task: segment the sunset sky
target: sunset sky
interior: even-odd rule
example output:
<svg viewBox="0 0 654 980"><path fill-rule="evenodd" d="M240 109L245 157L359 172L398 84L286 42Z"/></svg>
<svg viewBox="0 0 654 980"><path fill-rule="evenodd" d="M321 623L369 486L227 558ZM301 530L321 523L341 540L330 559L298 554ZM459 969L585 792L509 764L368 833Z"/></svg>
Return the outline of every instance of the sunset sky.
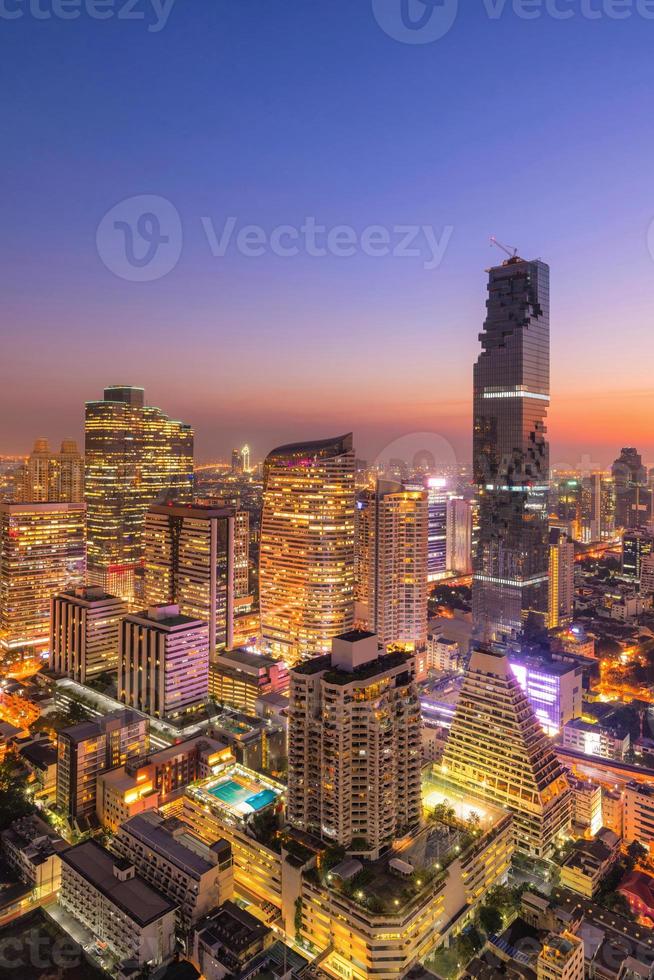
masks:
<svg viewBox="0 0 654 980"><path fill-rule="evenodd" d="M197 459L211 459L248 440L257 459L278 443L354 431L359 455L371 459L390 441L414 432L435 432L450 443L457 460L469 461L472 369L484 314L485 268L503 258L488 242L491 234L552 266L552 404L549 423L552 462L607 464L623 445L636 445L654 466L654 262L647 243L654 212L654 115L652 111L654 19L584 19L576 2L572 19L521 19L508 3L494 20L481 0L464 0L451 32L432 44L403 44L385 34L375 19L370 0L177 0L162 31L148 32L146 21L20 18L0 23L0 79L20 94L0 107L3 152L1 264L0 452L27 452L36 436L82 438L83 404L114 382L143 385L149 402L195 425ZM424 257L242 255L231 246L224 257L213 257L205 231L209 220L219 235L228 216L269 233L278 225L300 226L308 215L324 226L350 225L359 233L370 226L424 225L454 229L439 268L424 269ZM178 263L166 276L151 282L129 282L108 269L95 241L99 223L111 207L137 195L156 195L170 202L180 215L184 238Z"/></svg>

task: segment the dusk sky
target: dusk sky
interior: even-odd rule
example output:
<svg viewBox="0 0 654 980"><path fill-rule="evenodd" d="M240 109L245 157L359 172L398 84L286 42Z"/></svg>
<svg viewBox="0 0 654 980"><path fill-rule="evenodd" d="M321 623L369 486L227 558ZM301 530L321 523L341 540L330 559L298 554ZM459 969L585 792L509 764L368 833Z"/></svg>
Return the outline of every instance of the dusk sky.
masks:
<svg viewBox="0 0 654 980"><path fill-rule="evenodd" d="M609 463L624 445L636 445L654 466L654 262L647 243L654 212L654 21L638 15L636 2L619 4L628 17L615 20L609 0L557 0L572 18L521 17L509 2L465 0L449 33L432 43L402 43L381 29L370 0L177 0L160 31L150 0L137 0L145 20L77 18L38 19L26 0L18 18L0 20L2 166L0 452L27 452L36 436L82 438L84 400L100 398L105 384L144 385L148 401L195 426L197 460L211 459L248 440L257 459L278 443L354 431L358 453L371 460L391 440L416 432L439 433L463 463L470 455L472 368L484 315L485 269L504 257L488 243L491 235L552 266L552 404L549 423L552 463ZM307 217L328 228L382 226L394 246L399 226L429 226L436 239L452 233L437 268L421 231L414 241L420 256L335 255L281 254L244 255L233 241L244 226L301 228ZM166 199L180 216L182 230L167 246L182 251L170 272L150 281L130 281L114 271L103 216L118 203L142 194ZM235 218L235 232L224 256L213 256L206 229L219 237L229 216ZM401 0L374 0L388 12ZM3 10L18 10L19 0L5 0ZM126 0L106 1L115 14ZM590 20L581 9L604 11Z"/></svg>

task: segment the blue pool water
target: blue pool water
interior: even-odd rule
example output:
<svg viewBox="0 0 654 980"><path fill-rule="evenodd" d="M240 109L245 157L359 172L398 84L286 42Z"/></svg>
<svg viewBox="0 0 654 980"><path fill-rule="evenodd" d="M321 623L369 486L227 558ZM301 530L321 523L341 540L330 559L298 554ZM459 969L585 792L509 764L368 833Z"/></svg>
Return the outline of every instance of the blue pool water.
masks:
<svg viewBox="0 0 654 980"><path fill-rule="evenodd" d="M253 795L250 788L243 786L235 780L230 779L209 790L210 794L227 804L236 807L245 804L255 811L261 810L276 799L276 795L271 789L264 789Z"/></svg>

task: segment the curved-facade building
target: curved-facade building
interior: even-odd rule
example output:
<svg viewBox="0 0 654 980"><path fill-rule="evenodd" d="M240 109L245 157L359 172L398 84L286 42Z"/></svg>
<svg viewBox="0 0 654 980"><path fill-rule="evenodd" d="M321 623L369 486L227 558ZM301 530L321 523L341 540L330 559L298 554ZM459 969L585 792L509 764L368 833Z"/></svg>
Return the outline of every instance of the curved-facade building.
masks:
<svg viewBox="0 0 654 980"><path fill-rule="evenodd" d="M352 628L354 615L354 457L352 433L338 438L280 447L269 454L264 465L264 492L261 531L259 577L262 639L269 651L293 664L302 659L327 653L331 650L331 638Z"/></svg>

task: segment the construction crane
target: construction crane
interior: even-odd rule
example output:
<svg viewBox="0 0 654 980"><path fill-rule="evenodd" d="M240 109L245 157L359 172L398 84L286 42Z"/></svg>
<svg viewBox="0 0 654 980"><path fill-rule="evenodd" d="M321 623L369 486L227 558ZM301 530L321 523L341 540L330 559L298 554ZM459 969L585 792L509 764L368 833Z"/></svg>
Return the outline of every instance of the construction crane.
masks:
<svg viewBox="0 0 654 980"><path fill-rule="evenodd" d="M516 248L511 249L511 248L506 246L499 242L495 236L491 236L490 240L491 246L495 245L507 254L509 258L514 259L518 257L518 249Z"/></svg>

